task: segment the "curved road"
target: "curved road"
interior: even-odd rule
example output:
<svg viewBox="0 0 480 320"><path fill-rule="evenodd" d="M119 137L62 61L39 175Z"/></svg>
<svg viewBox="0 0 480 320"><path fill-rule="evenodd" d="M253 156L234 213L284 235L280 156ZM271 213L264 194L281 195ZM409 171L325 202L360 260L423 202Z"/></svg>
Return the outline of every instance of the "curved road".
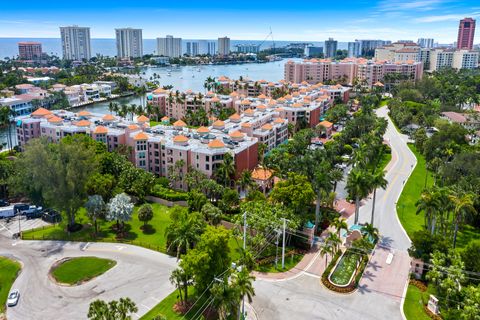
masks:
<svg viewBox="0 0 480 320"><path fill-rule="evenodd" d="M316 267L310 268L297 277L285 281L259 280L255 282L256 295L253 303L259 319L295 319L299 320L308 319L403 319L401 308L409 271L410 260L407 250L410 246L410 241L403 229L397 217L396 210L396 204L404 185L416 163L416 158L407 146L407 137L398 132L387 115L388 109L384 107L377 110L378 115L387 118L389 123L385 136L392 148L392 160L387 167L386 178L389 182L386 190L377 190L376 212L374 225L379 228L381 236L381 244L375 251L365 271L358 290L354 294L343 295L332 292L323 287L320 282L320 274L311 272ZM372 203L371 199L367 199L360 210L360 222L370 222L371 207ZM386 263L387 257L391 252L394 256L391 263ZM324 264L324 259L318 258L313 264ZM351 226L353 222L353 216L348 221Z"/></svg>
<svg viewBox="0 0 480 320"><path fill-rule="evenodd" d="M18 306L7 308L7 319L14 320L36 319L34 320L86 319L90 302L96 299L109 300L130 297L138 306L137 318L144 314L174 290L169 280L171 272L176 266L176 259L154 251L138 247L122 244L98 243L82 243L51 241L13 241L8 238L0 236L0 255L10 257L21 262L23 266L22 271L12 287L20 290L21 295ZM117 265L104 274L82 285L71 287L60 286L51 281L48 275L49 270L54 262L65 257L76 257L79 256L94 256L116 260Z"/></svg>

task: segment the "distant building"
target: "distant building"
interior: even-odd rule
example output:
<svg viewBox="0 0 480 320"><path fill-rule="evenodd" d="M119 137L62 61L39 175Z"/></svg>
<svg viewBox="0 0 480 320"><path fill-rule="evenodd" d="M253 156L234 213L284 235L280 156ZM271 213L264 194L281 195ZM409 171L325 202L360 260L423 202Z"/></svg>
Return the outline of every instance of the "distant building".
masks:
<svg viewBox="0 0 480 320"><path fill-rule="evenodd" d="M418 45L422 48L433 48L434 46L434 39L432 38L419 38L417 42Z"/></svg>
<svg viewBox="0 0 480 320"><path fill-rule="evenodd" d="M478 51L447 49L438 48L430 50L429 63L427 71L433 72L439 70L443 68L466 69L474 69L478 67L479 55Z"/></svg>
<svg viewBox="0 0 480 320"><path fill-rule="evenodd" d="M339 42L333 39L333 38L329 38L329 39L325 41L325 46L324 44L325 52L325 57L329 58L333 58L337 55L336 54L338 43Z"/></svg>
<svg viewBox="0 0 480 320"><path fill-rule="evenodd" d="M474 39L476 22L474 19L470 18L466 18L461 20L460 19L458 34L457 45L457 49L463 49L472 50L473 48L473 43Z"/></svg>
<svg viewBox="0 0 480 320"><path fill-rule="evenodd" d="M376 48L391 44L391 41L379 40L368 40L362 39L360 40L355 40L355 42L360 42L361 52L361 56L368 57L373 57Z"/></svg>
<svg viewBox="0 0 480 320"><path fill-rule="evenodd" d="M236 46L235 44L236 52L241 53L258 53L259 51L259 45L253 44L237 44Z"/></svg>
<svg viewBox="0 0 480 320"><path fill-rule="evenodd" d="M124 28L118 28L120 29L115 29L116 35L117 54L117 58L138 58L143 56L143 46L142 29Z"/></svg>
<svg viewBox="0 0 480 320"><path fill-rule="evenodd" d="M307 57L312 57L314 58L323 57L323 47L315 46L306 46L304 50L304 55Z"/></svg>
<svg viewBox="0 0 480 320"><path fill-rule="evenodd" d="M190 41L186 42L186 54L190 56L195 56L199 55L199 42L193 41Z"/></svg>
<svg viewBox="0 0 480 320"><path fill-rule="evenodd" d="M42 44L38 42L19 42L18 45L19 53L19 57L21 60L28 61L37 61L41 60L43 54L42 51Z"/></svg>
<svg viewBox="0 0 480 320"><path fill-rule="evenodd" d="M70 26L65 27L60 27L61 39L63 55L63 58L67 60L89 60L91 57L91 47L90 32L90 28L86 27Z"/></svg>
<svg viewBox="0 0 480 320"><path fill-rule="evenodd" d="M164 38L157 38L157 43L158 55L173 58L181 57L182 55L182 39L180 38L175 38L171 35L168 35Z"/></svg>
<svg viewBox="0 0 480 320"><path fill-rule="evenodd" d="M226 37L221 37L223 38L218 38L218 54L221 56L225 56L230 54L230 38Z"/></svg>
<svg viewBox="0 0 480 320"><path fill-rule="evenodd" d="M420 48L417 44L410 42L397 42L392 44L381 47L375 49L375 60L378 61L400 62L415 61L420 61Z"/></svg>
<svg viewBox="0 0 480 320"><path fill-rule="evenodd" d="M198 48L200 56L201 55L210 55L212 56L216 54L216 44L218 44L214 41L203 40L199 40L198 42L199 44Z"/></svg>
<svg viewBox="0 0 480 320"><path fill-rule="evenodd" d="M354 58L358 57L362 55L362 51L361 42L357 40L354 42L348 42L348 57L350 58Z"/></svg>
<svg viewBox="0 0 480 320"><path fill-rule="evenodd" d="M412 40L398 40L397 43L416 43Z"/></svg>

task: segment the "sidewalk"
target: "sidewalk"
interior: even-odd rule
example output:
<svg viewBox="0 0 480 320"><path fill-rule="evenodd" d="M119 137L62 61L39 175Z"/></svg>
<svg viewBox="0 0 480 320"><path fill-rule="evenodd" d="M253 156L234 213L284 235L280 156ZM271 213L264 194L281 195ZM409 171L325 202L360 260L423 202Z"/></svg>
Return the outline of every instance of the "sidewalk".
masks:
<svg viewBox="0 0 480 320"><path fill-rule="evenodd" d="M316 277L320 277L325 267L324 263L321 263L321 261L325 261L320 257L319 246L315 244L310 251L306 253L300 262L294 267L288 271L284 272L274 273L268 273L253 271L253 275L259 280L276 281L284 281L293 279L305 273Z"/></svg>

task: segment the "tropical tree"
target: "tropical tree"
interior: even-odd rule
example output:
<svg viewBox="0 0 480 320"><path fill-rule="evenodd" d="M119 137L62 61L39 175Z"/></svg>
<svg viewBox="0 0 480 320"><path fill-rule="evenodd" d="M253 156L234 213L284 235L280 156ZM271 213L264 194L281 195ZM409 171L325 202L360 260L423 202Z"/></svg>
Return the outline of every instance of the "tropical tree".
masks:
<svg viewBox="0 0 480 320"><path fill-rule="evenodd" d="M354 223L358 225L359 215L360 201L368 195L369 191L369 185L368 172L357 167L351 170L348 176L346 188L349 193L355 200L355 212Z"/></svg>
<svg viewBox="0 0 480 320"><path fill-rule="evenodd" d="M273 189L270 196L271 200L276 203L280 203L291 209L298 214L305 214L315 197L315 194L309 181L306 176L298 174L290 171L286 180L278 182Z"/></svg>
<svg viewBox="0 0 480 320"><path fill-rule="evenodd" d="M316 165L312 180L311 182L316 194L315 222L315 226L314 229L316 233L317 231L318 225L321 219L320 210L321 203L323 194L326 194L331 191L332 187L331 180L328 169L329 165L324 161L320 162L322 163Z"/></svg>
<svg viewBox="0 0 480 320"><path fill-rule="evenodd" d="M346 219L339 217L335 217L333 221L332 220L332 225L334 226L337 231L337 236L340 237L340 234L342 229L348 231L348 225Z"/></svg>
<svg viewBox="0 0 480 320"><path fill-rule="evenodd" d="M222 211L218 208L209 202L206 202L201 209L201 212L206 221L207 221L212 225L217 225L220 223L222 215Z"/></svg>
<svg viewBox="0 0 480 320"><path fill-rule="evenodd" d="M333 191L336 192L337 184L338 182L343 180L343 177L344 173L342 169L338 168L333 168L330 172L329 177L330 175L330 178L333 183Z"/></svg>
<svg viewBox="0 0 480 320"><path fill-rule="evenodd" d="M245 312L244 298L247 297L249 303L251 303L254 295L255 295L255 291L253 285L254 280L255 282L255 277L251 275L247 268L242 268L241 270L233 273L232 276L232 285L237 289L242 300L242 305L241 309L244 316Z"/></svg>
<svg viewBox="0 0 480 320"><path fill-rule="evenodd" d="M325 240L325 245L331 247L332 249L332 254L335 255L339 249L341 242L340 238L337 235L337 234L330 232Z"/></svg>
<svg viewBox="0 0 480 320"><path fill-rule="evenodd" d="M320 249L320 255L323 257L325 257L325 267L327 266L328 260L328 255L332 255L333 251L333 248L331 246L324 244Z"/></svg>
<svg viewBox="0 0 480 320"><path fill-rule="evenodd" d="M235 165L234 160L231 154L227 152L224 156L223 161L216 169L215 172L215 178L216 176L218 182L222 184L226 187L229 186L235 173Z"/></svg>
<svg viewBox="0 0 480 320"><path fill-rule="evenodd" d="M474 195L468 193L466 194L454 195L450 195L450 199L453 205L453 221L454 225L453 242L453 248L455 248L456 244L458 230L460 225L468 215L476 215L476 210L474 206Z"/></svg>
<svg viewBox="0 0 480 320"><path fill-rule="evenodd" d="M241 296L239 291L236 286L230 285L228 282L228 278L224 277L220 283L214 283L210 291L213 297L213 304L218 314L218 318L221 320L225 320L229 318L229 316L236 314L239 307L239 303Z"/></svg>
<svg viewBox="0 0 480 320"><path fill-rule="evenodd" d="M385 178L385 171L377 170L376 170L373 175L370 176L371 179L369 180L370 188L373 189L373 200L372 205L371 220L370 224L374 225L374 218L376 199L376 193L378 188L386 189L388 182Z"/></svg>
<svg viewBox="0 0 480 320"><path fill-rule="evenodd" d="M252 178L252 172L249 170L245 170L241 173L240 177L237 182L241 189L244 190L246 195L248 194L248 190L256 185L253 179Z"/></svg>
<svg viewBox="0 0 480 320"><path fill-rule="evenodd" d="M132 319L131 314L137 313L138 309L135 304L130 298L120 298L119 301L113 300L108 303L102 300L96 300L90 303L88 314L88 319L93 320L128 320Z"/></svg>
<svg viewBox="0 0 480 320"><path fill-rule="evenodd" d="M432 235L435 234L435 228L437 224L437 219L439 212L441 209L441 204L440 200L439 195L436 189L427 189L422 192L420 199L416 203L417 208L416 213L417 215L423 211L425 216L425 225L427 229Z"/></svg>
<svg viewBox="0 0 480 320"><path fill-rule="evenodd" d="M153 209L151 205L147 203L141 206L138 211L138 217L139 221L141 221L145 224L142 226L145 230L147 223L153 219Z"/></svg>
<svg viewBox="0 0 480 320"><path fill-rule="evenodd" d="M372 240L377 241L379 238L379 233L378 229L373 226L373 224L370 224L366 223L361 229L368 237L374 239Z"/></svg>
<svg viewBox="0 0 480 320"><path fill-rule="evenodd" d="M106 207L106 205L103 199L100 195L94 195L88 197L88 200L85 205L86 210L88 215L93 222L95 230L95 235L98 233L97 220L104 212Z"/></svg>
<svg viewBox="0 0 480 320"><path fill-rule="evenodd" d="M172 273L169 279L172 284L174 284L177 289L179 293L180 303L183 304L187 302L188 300L188 285L191 279L191 275L185 272L186 271L182 268L176 268Z"/></svg>
<svg viewBox="0 0 480 320"><path fill-rule="evenodd" d="M176 248L176 256L178 261L183 250L188 255L188 250L198 241L204 229L204 222L200 214L196 212L188 213L185 209L175 206L171 214L172 223L166 228L166 237L169 244L167 251L170 251L171 248Z"/></svg>
<svg viewBox="0 0 480 320"><path fill-rule="evenodd" d="M107 213L106 218L110 221L116 220L117 228L117 232L119 232L123 229L125 221L130 221L133 212L134 206L131 199L128 195L124 193L120 193L111 199L107 206ZM121 221L121 226L119 225Z"/></svg>

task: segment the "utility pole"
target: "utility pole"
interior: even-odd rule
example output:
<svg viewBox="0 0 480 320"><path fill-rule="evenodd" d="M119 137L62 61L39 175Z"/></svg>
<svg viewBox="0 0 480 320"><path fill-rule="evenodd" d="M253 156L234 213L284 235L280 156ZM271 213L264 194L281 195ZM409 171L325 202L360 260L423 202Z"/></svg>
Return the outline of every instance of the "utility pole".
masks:
<svg viewBox="0 0 480 320"><path fill-rule="evenodd" d="M247 212L245 211L243 216L244 220L244 224L243 245L243 249L245 255L246 253L246 244L247 226ZM242 311L240 315L239 313L239 320L241 320L243 316L244 319L245 317L245 296L242 296ZM244 261L244 266L243 264L242 268L245 268L245 259Z"/></svg>
<svg viewBox="0 0 480 320"><path fill-rule="evenodd" d="M283 218L283 232L282 249L282 270L284 269L284 265L285 251L285 236L286 224L286 220L287 219Z"/></svg>

